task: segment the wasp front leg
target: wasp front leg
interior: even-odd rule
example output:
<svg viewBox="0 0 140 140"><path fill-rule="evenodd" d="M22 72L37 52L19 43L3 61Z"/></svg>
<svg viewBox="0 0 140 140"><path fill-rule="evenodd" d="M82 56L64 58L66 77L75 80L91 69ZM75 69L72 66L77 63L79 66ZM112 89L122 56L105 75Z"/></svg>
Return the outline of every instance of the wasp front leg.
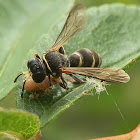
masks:
<svg viewBox="0 0 140 140"><path fill-rule="evenodd" d="M22 99L23 97L24 89L26 81L28 80L30 76L31 76L29 72L23 72L21 73L15 78L14 83L16 82L18 78L22 75L26 75L25 80L23 80L23 84L21 94Z"/></svg>
<svg viewBox="0 0 140 140"><path fill-rule="evenodd" d="M22 99L23 97L25 84L27 80L32 76L28 74L27 76L26 74L26 78L23 80L23 84L21 94Z"/></svg>
<svg viewBox="0 0 140 140"><path fill-rule="evenodd" d="M20 76L25 74L25 75L30 73L28 72L23 72L18 75L17 76L14 81L14 84Z"/></svg>

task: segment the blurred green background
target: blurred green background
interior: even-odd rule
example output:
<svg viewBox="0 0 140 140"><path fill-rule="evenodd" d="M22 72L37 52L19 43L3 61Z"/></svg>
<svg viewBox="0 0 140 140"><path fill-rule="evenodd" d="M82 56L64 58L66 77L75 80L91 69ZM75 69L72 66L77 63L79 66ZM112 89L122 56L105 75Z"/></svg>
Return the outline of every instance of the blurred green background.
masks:
<svg viewBox="0 0 140 140"><path fill-rule="evenodd" d="M109 96L104 92L102 92L98 100L98 95L90 96L86 95L79 100L68 109L60 115L51 123L47 127L42 130L42 140L85 140L91 138L103 137L107 136L118 135L130 132L140 123L140 61L136 61L127 71L131 78L130 82L126 84L113 84L107 87L107 89ZM76 3L83 3L86 7L97 6L104 4L117 3L133 4L140 5L140 0L77 0Z"/></svg>
<svg viewBox="0 0 140 140"><path fill-rule="evenodd" d="M127 133L133 130L140 122L140 61L136 61L127 71L131 78L130 82L126 84L113 84L106 87L109 94L108 96L105 92L102 92L100 96L94 94L93 96L89 95L86 95L80 99L75 103L68 109L62 113L53 121L42 130L42 135L41 140L86 140L92 138L102 137L122 134ZM114 3L119 2L127 4L133 4L140 5L140 0L84 0L77 0L76 3L83 3L86 7L97 6L104 4ZM8 96L0 103L0 106L9 108L16 107L15 102L10 99L14 99L14 94L12 93Z"/></svg>

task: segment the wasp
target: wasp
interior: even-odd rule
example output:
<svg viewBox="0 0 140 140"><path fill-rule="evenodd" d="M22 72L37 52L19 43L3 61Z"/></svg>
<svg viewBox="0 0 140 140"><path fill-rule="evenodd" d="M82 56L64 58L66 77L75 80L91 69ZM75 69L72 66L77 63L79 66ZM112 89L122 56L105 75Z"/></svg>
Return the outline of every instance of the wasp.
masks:
<svg viewBox="0 0 140 140"><path fill-rule="evenodd" d="M25 83L30 78L32 78L35 83L42 83L45 79L47 77L50 89L52 86L52 78L55 79L60 79L60 86L64 88L64 89L68 89L67 83L64 77L63 78L63 73L64 73L70 76L74 79L76 83L82 83L82 80L81 80L75 76L76 74L88 77L90 77L113 83L125 83L129 81L129 75L122 70L123 69L113 68L98 68L101 64L101 59L99 55L95 52L93 50L85 49L81 49L72 54L69 58L65 55L65 51L63 47L64 44L77 33L81 30L82 30L85 24L85 8L80 4L78 4L71 9L64 25L54 44L48 51L49 52L44 52L42 58L37 54L34 54L34 57L30 59L27 63L27 66L29 70L28 72L23 72L18 75L15 79L14 82L16 82L19 76L26 74L23 84L22 88L21 97L23 97Z"/></svg>

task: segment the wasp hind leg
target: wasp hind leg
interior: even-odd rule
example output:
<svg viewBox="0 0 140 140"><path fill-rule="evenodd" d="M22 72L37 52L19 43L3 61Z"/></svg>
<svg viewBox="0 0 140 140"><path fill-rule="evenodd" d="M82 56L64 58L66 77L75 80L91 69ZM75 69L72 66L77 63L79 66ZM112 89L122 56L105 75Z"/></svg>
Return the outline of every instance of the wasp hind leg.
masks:
<svg viewBox="0 0 140 140"><path fill-rule="evenodd" d="M60 77L62 82L58 84L61 86L61 87L68 90L69 88L67 84L67 83L62 76Z"/></svg>
<svg viewBox="0 0 140 140"><path fill-rule="evenodd" d="M84 82L75 76L71 74L68 74L76 81L72 83L76 84L83 84Z"/></svg>

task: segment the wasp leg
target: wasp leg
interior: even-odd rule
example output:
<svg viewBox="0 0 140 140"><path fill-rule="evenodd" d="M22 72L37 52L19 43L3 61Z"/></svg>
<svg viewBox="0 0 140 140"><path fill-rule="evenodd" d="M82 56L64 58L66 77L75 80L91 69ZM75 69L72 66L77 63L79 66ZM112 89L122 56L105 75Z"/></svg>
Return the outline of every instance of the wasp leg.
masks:
<svg viewBox="0 0 140 140"><path fill-rule="evenodd" d="M80 84L84 83L84 82L75 76L71 74L68 74L76 81L73 83Z"/></svg>
<svg viewBox="0 0 140 140"><path fill-rule="evenodd" d="M23 83L21 94L21 98L23 98L24 88L26 82L30 76L29 74L27 77L26 75L26 77ZM20 76L24 74L25 74L25 75L30 73L28 72L24 72L20 73L16 78L15 77L14 84Z"/></svg>
<svg viewBox="0 0 140 140"><path fill-rule="evenodd" d="M21 98L23 98L24 88L26 81L27 80L24 80L21 93Z"/></svg>
<svg viewBox="0 0 140 140"><path fill-rule="evenodd" d="M23 72L18 75L17 76L14 81L14 84L20 76L24 74L29 74L29 72Z"/></svg>
<svg viewBox="0 0 140 140"><path fill-rule="evenodd" d="M61 81L63 82L58 84L63 88L68 90L69 88L67 85L67 83L61 75Z"/></svg>
<svg viewBox="0 0 140 140"><path fill-rule="evenodd" d="M20 76L24 74L22 73L21 73L18 75L17 76L14 81L14 84Z"/></svg>
<svg viewBox="0 0 140 140"><path fill-rule="evenodd" d="M28 75L27 77L26 75L25 81L24 79L23 84L21 94L21 98L23 98L24 90L25 84L28 79L29 79L30 75Z"/></svg>
<svg viewBox="0 0 140 140"><path fill-rule="evenodd" d="M48 75L49 85L49 89L52 89L53 86L50 75Z"/></svg>

